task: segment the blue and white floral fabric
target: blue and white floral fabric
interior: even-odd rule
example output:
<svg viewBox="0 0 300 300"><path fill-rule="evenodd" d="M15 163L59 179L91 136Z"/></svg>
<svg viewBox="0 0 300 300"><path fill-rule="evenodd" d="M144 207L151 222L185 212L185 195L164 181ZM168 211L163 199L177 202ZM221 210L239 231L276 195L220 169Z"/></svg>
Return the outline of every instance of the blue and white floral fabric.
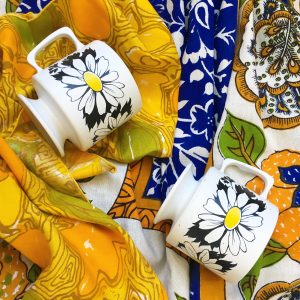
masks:
<svg viewBox="0 0 300 300"><path fill-rule="evenodd" d="M191 162L194 166L194 174L196 179L200 179L204 172L209 155L215 131L224 109L232 67L235 43L237 20L237 12L238 6L237 1L230 0L226 1L198 0L183 1L161 0L149 0L170 29L181 59L182 73L178 109L178 120L172 158L166 159L154 159L152 177L149 182L145 193L153 198L164 199L186 166ZM200 299L199 275L199 266L192 262L190 273L190 299Z"/></svg>
<svg viewBox="0 0 300 300"><path fill-rule="evenodd" d="M230 0L226 1L198 0L185 1L159 0L149 0L170 29L180 55L182 66L182 72L178 111L179 116L176 131L172 159L155 159L153 166L153 175L147 186L145 193L153 198L164 199L168 192L188 163L192 162L194 166L194 174L197 180L203 175L211 147L215 130L224 108L231 71L234 51L237 21L237 1Z"/></svg>
<svg viewBox="0 0 300 300"><path fill-rule="evenodd" d="M20 4L16 11L16 12L23 13L31 12L36 13L40 12L50 1L51 0L23 0Z"/></svg>

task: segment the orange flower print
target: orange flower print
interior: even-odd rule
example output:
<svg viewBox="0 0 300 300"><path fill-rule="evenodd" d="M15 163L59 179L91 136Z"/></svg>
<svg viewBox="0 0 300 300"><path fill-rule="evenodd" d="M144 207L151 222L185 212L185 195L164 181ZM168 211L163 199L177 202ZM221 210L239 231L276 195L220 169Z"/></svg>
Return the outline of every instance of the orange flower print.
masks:
<svg viewBox="0 0 300 300"><path fill-rule="evenodd" d="M281 245L292 259L300 262L300 179L300 152L284 150L272 154L262 162L261 169L274 177L274 184L268 195L268 200L270 201L278 207L280 212L278 221L272 237L272 239ZM263 189L263 183L261 179L256 177L247 183L247 187L258 194L260 194Z"/></svg>
<svg viewBox="0 0 300 300"><path fill-rule="evenodd" d="M299 112L300 108L299 98L300 72L299 54L300 52L298 14L289 8L289 4L285 4L281 1L273 1L264 0L260 1L245 1L246 3L241 10L240 27L240 39L237 44L236 53L233 69L237 72L236 79L236 86L239 93L244 99L255 103L256 110L262 121L264 127L270 127L282 130L299 126L300 118Z"/></svg>
<svg viewBox="0 0 300 300"><path fill-rule="evenodd" d="M300 295L300 279L298 279L290 283L283 281L278 281L269 283L262 287L256 294L254 298L256 300L266 300L275 299L279 300L290 299L299 299Z"/></svg>

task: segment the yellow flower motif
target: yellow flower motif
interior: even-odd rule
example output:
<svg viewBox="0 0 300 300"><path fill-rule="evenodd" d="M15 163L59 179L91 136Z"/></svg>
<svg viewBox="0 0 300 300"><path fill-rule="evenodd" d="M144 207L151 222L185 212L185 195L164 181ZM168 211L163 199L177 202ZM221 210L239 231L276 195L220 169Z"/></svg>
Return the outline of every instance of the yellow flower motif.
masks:
<svg viewBox="0 0 300 300"><path fill-rule="evenodd" d="M119 77L118 72L109 70L109 61L105 58L103 56L97 59L91 54L87 54L85 58L76 58L72 60L72 65L62 68L63 75L62 82L67 85L69 89L67 93L71 100L72 101L79 101L78 110L84 110L85 113L89 115L93 112L96 106L99 115L102 115L109 111L111 106L117 107L118 103L117 98L121 98L125 95L122 90L124 88L124 84L116 81Z"/></svg>
<svg viewBox="0 0 300 300"><path fill-rule="evenodd" d="M245 192L241 193L237 192L236 187L234 183L231 183L226 192L223 188L218 190L216 199L208 199L204 207L208 213L198 215L201 220L199 224L200 229L211 230L205 237L205 241L211 244L220 240L220 252L223 254L229 250L231 254L236 256L241 251L246 252L247 249L246 242L251 242L255 239L255 235L251 230L262 225L262 217L258 216L259 205L256 203L248 203L249 197Z"/></svg>

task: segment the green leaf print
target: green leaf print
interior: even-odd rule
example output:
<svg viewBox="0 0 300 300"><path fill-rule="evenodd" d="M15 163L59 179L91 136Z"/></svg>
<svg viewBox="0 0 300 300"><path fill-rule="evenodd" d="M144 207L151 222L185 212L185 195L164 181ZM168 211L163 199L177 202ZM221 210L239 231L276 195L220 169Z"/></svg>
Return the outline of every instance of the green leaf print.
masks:
<svg viewBox="0 0 300 300"><path fill-rule="evenodd" d="M186 300L186 298L180 296L176 293L175 292L176 299L179 300Z"/></svg>
<svg viewBox="0 0 300 300"><path fill-rule="evenodd" d="M279 261L286 255L287 251L287 250L278 243L272 240L270 240L263 253L263 258L261 267L267 267L272 265L278 262Z"/></svg>
<svg viewBox="0 0 300 300"><path fill-rule="evenodd" d="M7 286L8 285L10 285L12 280L12 274L11 273L7 273L2 283Z"/></svg>
<svg viewBox="0 0 300 300"><path fill-rule="evenodd" d="M261 255L256 263L248 273L239 283L239 288L245 300L250 300L253 294L257 281L260 272L261 266L260 268L263 259L263 255Z"/></svg>
<svg viewBox="0 0 300 300"><path fill-rule="evenodd" d="M241 161L250 165L257 167L255 163L261 155L265 149L266 145L266 141L263 132L259 127L254 124L236 117L232 115L228 110L227 112L227 117L221 130L218 139L218 146L221 153L225 158L230 158Z"/></svg>
<svg viewBox="0 0 300 300"><path fill-rule="evenodd" d="M34 263L28 272L28 275L27 276L28 280L32 283L36 281L41 272L41 268L37 265L35 264Z"/></svg>
<svg viewBox="0 0 300 300"><path fill-rule="evenodd" d="M6 13L11 13L15 12L17 8L20 1L12 0L6 0Z"/></svg>
<svg viewBox="0 0 300 300"><path fill-rule="evenodd" d="M239 287L242 293L245 300L250 300L253 294L260 271L262 268L270 266L276 263L282 259L286 254L286 249L282 247L279 243L277 243L272 240L270 240L264 251L256 263L248 273L239 283Z"/></svg>

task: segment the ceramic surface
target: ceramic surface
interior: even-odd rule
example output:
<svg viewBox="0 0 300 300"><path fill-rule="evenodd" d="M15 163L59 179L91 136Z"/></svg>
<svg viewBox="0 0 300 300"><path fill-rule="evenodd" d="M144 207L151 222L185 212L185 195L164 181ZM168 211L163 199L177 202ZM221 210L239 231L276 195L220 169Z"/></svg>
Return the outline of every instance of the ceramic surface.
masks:
<svg viewBox="0 0 300 300"><path fill-rule="evenodd" d="M136 82L125 64L112 48L102 41L94 41L85 46L78 41L71 29L64 27L54 32L33 49L28 56L28 61L38 72L31 78L39 98L38 100L30 100L21 95L19 97L37 125L42 131L47 139L52 143L62 156L64 155L64 143L67 138L82 150L86 150L105 137L128 120L141 109L141 97ZM61 37L66 37L72 40L76 47L76 51L59 61L44 69L40 68L35 61L37 53L50 43Z"/></svg>
<svg viewBox="0 0 300 300"><path fill-rule="evenodd" d="M275 227L278 216L278 208L267 200L267 195L273 183L272 177L260 170L240 162L226 158L220 171L212 166L198 183L193 178L191 164L187 167L169 194L155 218L155 223L165 219L173 219L173 224L171 230L166 241L209 269L228 281L237 282L243 278L255 263L265 248ZM261 195L257 195L244 186L239 184L226 175L225 171L228 166L235 166L247 173L254 174L262 178L265 184L265 188Z"/></svg>

